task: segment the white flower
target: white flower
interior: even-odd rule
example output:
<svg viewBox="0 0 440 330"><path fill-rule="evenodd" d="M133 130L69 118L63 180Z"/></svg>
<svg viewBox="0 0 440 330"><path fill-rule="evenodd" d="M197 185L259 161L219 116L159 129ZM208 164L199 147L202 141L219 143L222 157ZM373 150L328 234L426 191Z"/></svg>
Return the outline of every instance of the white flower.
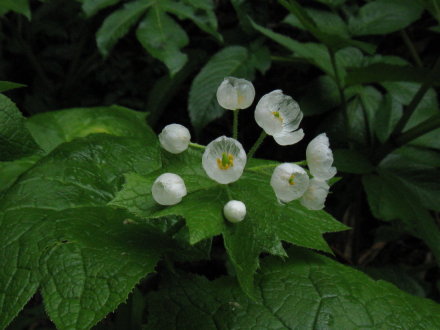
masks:
<svg viewBox="0 0 440 330"><path fill-rule="evenodd" d="M278 199L282 202L286 203L301 197L307 189L309 182L309 178L305 170L301 167L295 164L288 163L284 163L277 166L274 171L272 175L270 183Z"/></svg>
<svg viewBox="0 0 440 330"><path fill-rule="evenodd" d="M315 178L322 180L328 180L336 175L336 168L332 167L333 161L333 154L329 146L329 139L324 132L313 139L308 145L306 151L306 157L308 166L311 173Z"/></svg>
<svg viewBox="0 0 440 330"><path fill-rule="evenodd" d="M158 177L155 181L152 186L152 194L153 198L158 204L165 205L174 205L180 202L187 193L186 187L184 182L182 178L178 175L171 173L164 173Z"/></svg>
<svg viewBox="0 0 440 330"><path fill-rule="evenodd" d="M324 181L318 179L312 178L309 183L309 187L304 194L300 199L301 204L308 209L313 210L320 210L324 208L325 201L327 196L329 192L329 185Z"/></svg>
<svg viewBox="0 0 440 330"><path fill-rule="evenodd" d="M187 149L190 142L191 136L189 130L185 127L179 124L171 124L164 127L162 131L159 135L159 140L162 147L169 152L175 154L181 153Z"/></svg>
<svg viewBox="0 0 440 330"><path fill-rule="evenodd" d="M281 90L275 90L261 97L256 107L255 114L255 119L258 125L269 135L273 136L276 142L281 145L291 145L300 141L304 136L303 130L298 128L303 117L303 115L297 102L293 100L290 96L286 95L285 96Z"/></svg>
<svg viewBox="0 0 440 330"><path fill-rule="evenodd" d="M227 184L238 180L242 174L246 163L246 154L240 142L232 138L229 138L225 136L221 136L208 144L202 158L202 164L205 171L210 178L222 184Z"/></svg>
<svg viewBox="0 0 440 330"><path fill-rule="evenodd" d="M240 201L235 200L231 200L225 204L223 211L225 216L227 220L233 223L241 222L245 217L246 215L246 207L244 203Z"/></svg>
<svg viewBox="0 0 440 330"><path fill-rule="evenodd" d="M252 103L254 99L255 95L255 90L253 85L250 81L233 77L226 77L220 85L217 90L217 99L220 106L226 109L231 110L235 110L248 108Z"/></svg>

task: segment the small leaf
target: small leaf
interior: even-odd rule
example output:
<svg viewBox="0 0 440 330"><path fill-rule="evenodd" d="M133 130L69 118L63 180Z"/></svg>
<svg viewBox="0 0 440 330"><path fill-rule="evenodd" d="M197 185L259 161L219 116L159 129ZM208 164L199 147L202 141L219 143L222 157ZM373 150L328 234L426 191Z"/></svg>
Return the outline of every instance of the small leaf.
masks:
<svg viewBox="0 0 440 330"><path fill-rule="evenodd" d="M25 87L27 86L23 84L6 81L0 81L0 93L10 90L23 87Z"/></svg>
<svg viewBox="0 0 440 330"><path fill-rule="evenodd" d="M359 271L336 262L326 257L304 249L291 248L287 260L271 257L265 258L256 280L257 284L259 301L255 302L247 298L240 290L234 278L223 277L210 281L203 277L191 274L181 274L164 278L157 292L152 292L147 295L148 315L147 330L186 329L250 329L254 328L267 329L349 329L372 328L396 329L403 325L408 328L436 329L440 327L440 305L431 300L413 296L384 281L375 281Z"/></svg>
<svg viewBox="0 0 440 330"><path fill-rule="evenodd" d="M25 126L25 119L12 101L4 95L0 94L0 161L10 161L34 154L40 151L40 149Z"/></svg>
<svg viewBox="0 0 440 330"><path fill-rule="evenodd" d="M423 9L417 1L409 0L376 0L367 3L360 9L358 15L349 19L349 28L351 33L356 36L369 35L379 35L391 33L402 29L419 19L423 11Z"/></svg>
<svg viewBox="0 0 440 330"><path fill-rule="evenodd" d="M79 0L82 4L82 9L86 14L89 18L90 17L94 15L99 11L103 9L114 5L120 2L120 0Z"/></svg>
<svg viewBox="0 0 440 330"><path fill-rule="evenodd" d="M182 53L180 50L188 44L189 39L185 31L169 16L157 6L154 6L145 17L140 24L136 32L137 38L144 48L154 57L165 63L169 70L171 75L175 74L184 66L188 59L187 55Z"/></svg>
<svg viewBox="0 0 440 330"><path fill-rule="evenodd" d="M334 165L338 171L347 173L360 174L370 173L374 170L374 166L370 162L365 155L355 150L343 149L333 149L334 159Z"/></svg>
<svg viewBox="0 0 440 330"><path fill-rule="evenodd" d="M103 56L107 56L110 51L120 38L127 34L131 27L138 22L138 21L148 8L156 2L153 0L139 0L127 3L120 9L114 12L106 18L97 33L96 36L97 45L99 50Z"/></svg>
<svg viewBox="0 0 440 330"><path fill-rule="evenodd" d="M224 114L224 110L219 106L216 97L216 92L218 87L224 78L228 76L235 76L249 79L249 70L254 71L248 68L249 54L246 48L239 46L231 46L223 49L214 55L208 63L203 68L192 82L189 96L188 107L191 121L196 131L199 131L210 122L218 118Z"/></svg>

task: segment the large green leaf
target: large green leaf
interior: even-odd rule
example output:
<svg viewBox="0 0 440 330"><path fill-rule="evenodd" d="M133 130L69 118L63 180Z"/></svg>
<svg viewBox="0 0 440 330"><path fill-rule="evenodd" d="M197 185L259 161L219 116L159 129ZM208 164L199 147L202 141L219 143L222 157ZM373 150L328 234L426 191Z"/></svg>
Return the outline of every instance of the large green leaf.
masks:
<svg viewBox="0 0 440 330"><path fill-rule="evenodd" d="M361 272L340 264L328 258L304 249L290 249L288 261L272 258L264 259L261 271L256 280L260 301L256 302L249 300L239 289L235 280L229 277L225 277L210 281L203 277L183 274L177 277L167 277L161 284L159 290L148 295L149 316L146 328L158 330L165 329L312 329L395 329L408 328L435 329L440 327L440 306L432 301L405 293L388 282L373 280Z"/></svg>
<svg viewBox="0 0 440 330"><path fill-rule="evenodd" d="M127 34L131 27L138 22L138 21L148 8L154 4L155 0L137 0L125 4L123 8L114 12L106 18L96 35L96 39L98 47L102 55L107 56L113 47L123 36Z"/></svg>
<svg viewBox="0 0 440 330"><path fill-rule="evenodd" d="M25 16L30 20L31 18L31 12L29 4L29 0L0 0L0 9L3 10L10 10L17 13L21 14Z"/></svg>
<svg viewBox="0 0 440 330"><path fill-rule="evenodd" d="M358 15L350 18L349 23L349 28L351 33L358 36L365 35L369 35L386 34L397 31L404 28L414 22L421 16L423 9L417 1L409 0L376 0L367 3L360 9Z"/></svg>
<svg viewBox="0 0 440 330"><path fill-rule="evenodd" d="M128 213L113 210L105 206L119 188L122 174L129 171L147 173L157 168L160 163L157 157L151 158L143 140L99 134L64 144L42 159L21 177L17 183L10 188L0 201L0 225L2 229L0 236L0 282L3 289L0 295L0 327L6 326L40 286L48 314L59 328L89 328L123 301L136 283L149 272L153 270L166 241L157 230L148 225L140 223L133 225L127 219L132 217ZM156 240L163 240L163 244Z"/></svg>
<svg viewBox="0 0 440 330"><path fill-rule="evenodd" d="M187 60L187 55L182 53L180 50L188 44L189 39L185 31L168 15L157 6L154 6L145 17L140 24L137 30L137 38L146 50L154 57L164 62L172 75L178 72L185 64Z"/></svg>
<svg viewBox="0 0 440 330"><path fill-rule="evenodd" d="M28 119L26 125L35 139L42 148L47 152L51 151L61 143L68 142L78 137L84 137L91 134L103 133L120 136L128 136L141 139L154 140L155 133L145 125L145 113L136 112L127 108L116 106L109 107L79 108L48 112L36 115Z"/></svg>
<svg viewBox="0 0 440 330"><path fill-rule="evenodd" d="M12 101L4 95L0 94L0 161L9 161L34 154L40 150L34 140L25 126L25 119Z"/></svg>
<svg viewBox="0 0 440 330"><path fill-rule="evenodd" d="M380 142L384 143L390 136L393 131L403 112L401 103L388 93L384 98L376 114L375 119L375 126L374 124L375 133Z"/></svg>
<svg viewBox="0 0 440 330"><path fill-rule="evenodd" d="M201 153L192 150L181 155L174 156L164 153L164 166L161 170L144 177L134 174L129 175L123 188L109 204L125 208L138 216L145 218L178 215L184 217L189 231L189 241L193 244L210 237L222 234L225 246L237 274L240 285L247 294L255 297L253 282L253 275L259 264L259 255L263 252L279 255L285 254L280 241L286 241L297 245L329 252L331 251L322 237L323 233L343 230L347 228L333 219L330 215L323 211L308 211L296 201L286 205L279 204L269 183L270 175L265 170L272 170L275 164L253 166L236 182L227 187L216 183L208 178L201 166ZM165 172L178 173L186 183L188 194L179 204L168 207L159 206L151 198L151 186L157 176ZM231 199L242 200L248 207L245 221L234 225L226 222L222 213L223 205Z"/></svg>
<svg viewBox="0 0 440 330"><path fill-rule="evenodd" d="M216 92L218 87L224 78L228 76L234 76L246 78L251 78L254 68L249 66L250 55L245 47L238 46L231 46L223 49L214 55L208 63L203 68L192 82L188 102L188 108L191 121L196 131L199 131L210 122L218 118L224 114L224 110L219 106L216 97Z"/></svg>
<svg viewBox="0 0 440 330"><path fill-rule="evenodd" d="M14 183L18 176L25 172L30 167L35 164L35 162L41 158L41 155L34 155L26 157L7 162L0 162L0 193L5 190Z"/></svg>

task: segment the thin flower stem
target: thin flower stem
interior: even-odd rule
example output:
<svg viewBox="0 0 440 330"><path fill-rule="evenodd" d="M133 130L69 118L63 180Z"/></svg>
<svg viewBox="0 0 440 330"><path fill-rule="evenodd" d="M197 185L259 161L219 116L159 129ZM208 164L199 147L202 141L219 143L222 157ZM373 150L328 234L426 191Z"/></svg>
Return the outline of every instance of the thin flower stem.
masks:
<svg viewBox="0 0 440 330"><path fill-rule="evenodd" d="M247 158L248 160L252 158L254 155L256 151L262 143L267 135L265 131L262 131L262 132L257 140L251 148L247 155Z"/></svg>
<svg viewBox="0 0 440 330"><path fill-rule="evenodd" d="M230 189L229 190L229 186L227 183L225 186L224 184L225 190L226 192L229 200L233 200Z"/></svg>
<svg viewBox="0 0 440 330"><path fill-rule="evenodd" d="M251 167L247 168L247 170L254 171L263 170L269 168L273 168L281 164L277 163L272 163L274 164L270 164L264 165ZM307 161L305 160L297 162L292 162L292 164L300 165L301 166L305 166L307 165Z"/></svg>
<svg viewBox="0 0 440 330"><path fill-rule="evenodd" d="M205 150L206 148L207 147L196 143L189 143L189 146L193 148L198 149Z"/></svg>
<svg viewBox="0 0 440 330"><path fill-rule="evenodd" d="M233 113L233 137L234 139L238 139L238 116L239 110L234 110Z"/></svg>

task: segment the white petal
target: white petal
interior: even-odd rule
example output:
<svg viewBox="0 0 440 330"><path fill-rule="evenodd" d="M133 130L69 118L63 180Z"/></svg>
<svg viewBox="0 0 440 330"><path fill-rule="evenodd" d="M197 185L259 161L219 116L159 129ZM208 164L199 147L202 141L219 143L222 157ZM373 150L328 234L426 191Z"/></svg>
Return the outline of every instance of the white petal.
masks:
<svg viewBox="0 0 440 330"><path fill-rule="evenodd" d="M292 132L297 130L303 117L302 113L297 102L287 95L284 95L281 90L275 90L263 96L257 104L255 112L255 119L257 123L267 134L275 136L276 135L280 136L283 133Z"/></svg>
<svg viewBox="0 0 440 330"><path fill-rule="evenodd" d="M324 181L313 178L310 181L309 186L305 193L300 199L301 204L308 209L313 210L320 210L324 208L325 201L329 191L329 185Z"/></svg>
<svg viewBox="0 0 440 330"><path fill-rule="evenodd" d="M184 182L182 178L176 174L170 173L164 173L157 178L153 184L152 189L152 194L153 198L158 204L165 205L174 205L180 202L187 193L186 187Z"/></svg>
<svg viewBox="0 0 440 330"><path fill-rule="evenodd" d="M255 90L253 85L250 81L233 77L226 77L220 85L217 90L217 99L220 106L226 109L231 110L235 110L248 108L252 103L255 97Z"/></svg>
<svg viewBox="0 0 440 330"><path fill-rule="evenodd" d="M244 203L240 201L234 200L232 200L225 204L223 211L225 218L229 221L233 223L236 223L241 221L245 218L246 214L246 207Z"/></svg>
<svg viewBox="0 0 440 330"><path fill-rule="evenodd" d="M288 163L284 163L277 166L274 171L272 175L270 183L278 199L282 202L286 203L299 198L303 195L307 188L309 183L309 178L305 170L299 166L295 164Z"/></svg>
<svg viewBox="0 0 440 330"><path fill-rule="evenodd" d="M308 166L312 175L317 178L323 180L328 180L336 175L336 168L332 167L333 161L333 154L329 146L329 139L324 132L316 137L311 141L307 147L306 152L306 157Z"/></svg>
<svg viewBox="0 0 440 330"><path fill-rule="evenodd" d="M162 147L169 152L175 154L181 153L187 149L190 142L191 136L189 130L185 127L179 124L170 124L165 127L159 135L159 140Z"/></svg>
<svg viewBox="0 0 440 330"><path fill-rule="evenodd" d="M209 177L215 181L222 184L227 184L238 180L242 174L247 160L246 154L240 142L232 138L222 136L209 143L206 148L202 158L202 166ZM222 168L218 165L220 160L220 163L224 154L231 157L232 165Z"/></svg>
<svg viewBox="0 0 440 330"><path fill-rule="evenodd" d="M302 140L304 136L304 133L302 129L292 132L287 132L283 131L279 134L273 136L275 140L278 144L283 146L288 145L292 145Z"/></svg>

